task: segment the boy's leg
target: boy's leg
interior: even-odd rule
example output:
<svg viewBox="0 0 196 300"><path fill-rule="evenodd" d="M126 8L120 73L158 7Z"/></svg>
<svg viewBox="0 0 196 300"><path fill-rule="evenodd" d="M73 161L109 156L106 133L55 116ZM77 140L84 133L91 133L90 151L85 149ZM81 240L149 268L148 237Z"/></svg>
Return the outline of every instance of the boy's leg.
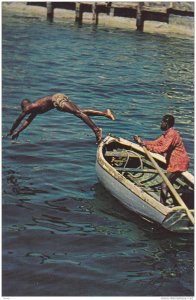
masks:
<svg viewBox="0 0 196 300"><path fill-rule="evenodd" d="M81 111L87 115L90 116L103 116L113 120L115 120L115 118L110 109L108 109L102 112L102 111L95 110L89 109L82 109Z"/></svg>
<svg viewBox="0 0 196 300"><path fill-rule="evenodd" d="M72 102L70 101L66 101L68 102L64 102L63 105L60 110L64 112L67 112L73 114L83 120L94 132L96 136L97 142L99 142L101 140L102 136L102 129L96 126L94 122L89 118L87 114L83 113L83 111L76 105Z"/></svg>

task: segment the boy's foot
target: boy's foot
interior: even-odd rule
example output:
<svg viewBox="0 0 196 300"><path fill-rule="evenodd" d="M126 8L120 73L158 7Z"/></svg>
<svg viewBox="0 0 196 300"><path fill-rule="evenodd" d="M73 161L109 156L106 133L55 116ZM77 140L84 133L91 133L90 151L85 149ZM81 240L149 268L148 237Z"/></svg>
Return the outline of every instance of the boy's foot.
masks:
<svg viewBox="0 0 196 300"><path fill-rule="evenodd" d="M98 144L101 140L102 138L102 128L98 128L95 133L96 135L96 139Z"/></svg>
<svg viewBox="0 0 196 300"><path fill-rule="evenodd" d="M108 110L107 108L106 113L106 117L110 119L115 120L116 119L109 108Z"/></svg>

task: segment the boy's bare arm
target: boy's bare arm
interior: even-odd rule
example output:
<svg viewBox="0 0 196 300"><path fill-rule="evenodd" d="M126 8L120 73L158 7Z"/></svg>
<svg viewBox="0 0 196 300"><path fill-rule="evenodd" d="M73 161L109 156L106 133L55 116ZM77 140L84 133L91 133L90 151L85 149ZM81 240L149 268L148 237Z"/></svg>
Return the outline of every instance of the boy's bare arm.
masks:
<svg viewBox="0 0 196 300"><path fill-rule="evenodd" d="M27 114L24 112L20 114L18 118L17 118L13 124L13 125L8 134L7 133L7 137L8 135L12 135L14 131L18 126L25 116Z"/></svg>
<svg viewBox="0 0 196 300"><path fill-rule="evenodd" d="M28 118L18 130L12 135L12 139L17 139L19 135L20 132L24 130L28 125L29 127L29 125L36 116L38 114L32 113Z"/></svg>

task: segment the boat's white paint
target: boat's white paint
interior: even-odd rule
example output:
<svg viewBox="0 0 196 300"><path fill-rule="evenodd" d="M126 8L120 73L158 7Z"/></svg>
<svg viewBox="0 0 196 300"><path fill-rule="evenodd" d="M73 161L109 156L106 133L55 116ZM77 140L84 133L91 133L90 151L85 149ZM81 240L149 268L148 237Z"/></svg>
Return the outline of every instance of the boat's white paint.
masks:
<svg viewBox="0 0 196 300"><path fill-rule="evenodd" d="M106 189L107 190L125 206L130 210L135 212L148 218L159 223L162 223L165 218L165 215L153 207L142 199L136 194L123 185L117 180L108 173L100 166L98 162L96 164L96 170L99 181L103 184Z"/></svg>

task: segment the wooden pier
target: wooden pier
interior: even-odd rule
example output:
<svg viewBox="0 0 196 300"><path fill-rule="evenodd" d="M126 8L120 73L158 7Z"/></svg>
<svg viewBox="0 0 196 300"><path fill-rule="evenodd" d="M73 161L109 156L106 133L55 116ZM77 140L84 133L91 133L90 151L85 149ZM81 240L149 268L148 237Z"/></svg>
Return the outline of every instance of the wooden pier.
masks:
<svg viewBox="0 0 196 300"><path fill-rule="evenodd" d="M52 22L55 16L55 8L75 11L75 22L81 25L83 21L83 13L92 13L92 24L98 25L99 21L99 14L105 14L113 17L134 18L136 21L136 29L141 32L144 31L144 21L153 21L164 22L169 23L170 15L194 17L194 2L26 2L27 5L30 5L46 7L46 15L48 21Z"/></svg>

